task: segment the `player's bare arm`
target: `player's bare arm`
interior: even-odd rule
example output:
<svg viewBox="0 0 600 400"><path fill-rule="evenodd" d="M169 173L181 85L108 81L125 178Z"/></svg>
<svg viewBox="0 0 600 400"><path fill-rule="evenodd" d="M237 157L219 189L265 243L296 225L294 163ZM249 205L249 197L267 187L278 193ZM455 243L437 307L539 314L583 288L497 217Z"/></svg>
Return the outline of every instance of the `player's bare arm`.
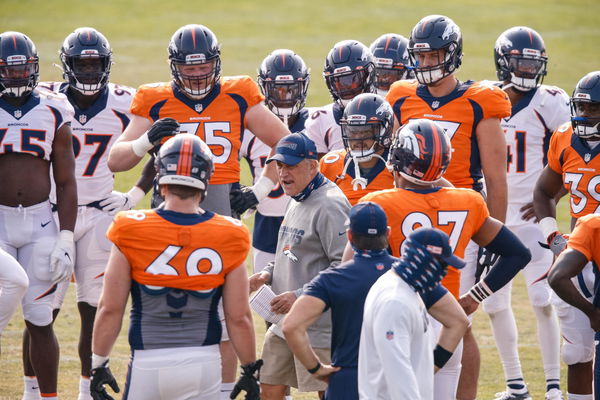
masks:
<svg viewBox="0 0 600 400"><path fill-rule="evenodd" d="M540 220L547 217L556 218L556 203L555 199L563 190L562 176L554 171L547 165L543 170L536 183L533 194L533 200L534 210L537 218Z"/></svg>
<svg viewBox="0 0 600 400"><path fill-rule="evenodd" d="M132 149L132 142L142 136L152 125L152 121L146 118L136 115L132 115L131 121L125 130L111 149L108 158L108 165L112 172L119 172L128 170L132 168L140 161L143 156L139 156L134 153Z"/></svg>
<svg viewBox="0 0 600 400"><path fill-rule="evenodd" d="M476 133L480 155L483 173L485 178L487 194L487 203L491 216L503 222L506 218L507 200L507 177L506 172L507 170L506 141L498 118L488 118L480 122L476 129Z"/></svg>
<svg viewBox="0 0 600 400"><path fill-rule="evenodd" d="M59 128L53 142L51 159L53 170L53 175L56 186L56 194L58 214L60 223L60 231L67 230L73 232L77 214L77 192L76 179L74 173L75 163L72 142L72 135L70 125L64 124Z"/></svg>

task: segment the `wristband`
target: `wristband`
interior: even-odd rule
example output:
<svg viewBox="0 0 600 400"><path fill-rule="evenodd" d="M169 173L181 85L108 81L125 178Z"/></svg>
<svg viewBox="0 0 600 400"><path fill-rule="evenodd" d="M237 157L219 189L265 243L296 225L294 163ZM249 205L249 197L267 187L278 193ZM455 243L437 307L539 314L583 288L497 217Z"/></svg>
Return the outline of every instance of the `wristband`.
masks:
<svg viewBox="0 0 600 400"><path fill-rule="evenodd" d="M92 355L91 368L93 369L104 366L107 367L109 358L108 356L101 356L93 353Z"/></svg>
<svg viewBox="0 0 600 400"><path fill-rule="evenodd" d="M144 132L140 137L135 140L131 142L131 146L133 153L139 157L143 157L147 152L153 148L153 146L148 137L147 132Z"/></svg>
<svg viewBox="0 0 600 400"><path fill-rule="evenodd" d="M275 185L267 176L261 175L257 181L252 187L253 192L257 200L260 202L268 196L268 194L274 189Z"/></svg>
<svg viewBox="0 0 600 400"><path fill-rule="evenodd" d="M555 232L559 231L559 230L556 219L552 217L545 217L539 221L539 226L545 239L547 240L550 235Z"/></svg>
<svg viewBox="0 0 600 400"><path fill-rule="evenodd" d="M468 295L472 297L477 303L481 303L484 299L490 296L493 292L488 286L483 279L476 284L469 290Z"/></svg>
<svg viewBox="0 0 600 400"><path fill-rule="evenodd" d="M438 344L433 351L434 361L435 366L436 366L441 369L446 364L453 354L453 352L448 351Z"/></svg>
<svg viewBox="0 0 600 400"><path fill-rule="evenodd" d="M322 365L319 361L316 366L314 368L308 369L307 370L310 374L314 374L315 373L321 368Z"/></svg>
<svg viewBox="0 0 600 400"><path fill-rule="evenodd" d="M68 230L61 230L59 234L59 240L65 242L63 241L73 242L74 237L74 233L72 231Z"/></svg>
<svg viewBox="0 0 600 400"><path fill-rule="evenodd" d="M133 186L127 193L127 197L128 196L130 200L131 208L135 207L140 200L144 198L145 194L145 193L142 189L137 186Z"/></svg>

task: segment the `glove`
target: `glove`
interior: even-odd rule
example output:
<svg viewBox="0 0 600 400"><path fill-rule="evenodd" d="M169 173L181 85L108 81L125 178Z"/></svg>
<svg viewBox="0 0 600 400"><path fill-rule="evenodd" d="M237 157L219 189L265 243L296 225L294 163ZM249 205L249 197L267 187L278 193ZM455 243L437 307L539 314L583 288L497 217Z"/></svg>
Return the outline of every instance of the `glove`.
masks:
<svg viewBox="0 0 600 400"><path fill-rule="evenodd" d="M50 256L50 268L52 283L55 284L70 279L73 272L74 266L75 246L73 238L73 232L68 230L60 230L59 237Z"/></svg>
<svg viewBox="0 0 600 400"><path fill-rule="evenodd" d="M103 200L99 204L103 211L107 212L111 216L115 215L119 211L132 209L146 194L141 189L137 187L133 187L128 193L123 193L115 191L112 191L110 196Z"/></svg>
<svg viewBox="0 0 600 400"><path fill-rule="evenodd" d="M143 134L138 138L131 142L132 150L138 157L142 157L149 151L153 149L153 147L160 145L163 139L174 135L178 133L180 125L177 121L171 118L163 118L154 122L152 126Z"/></svg>
<svg viewBox="0 0 600 400"><path fill-rule="evenodd" d="M481 276L485 276L493 266L498 260L500 256L490 251L485 248L480 248L478 256L478 261L475 274L475 282L479 282Z"/></svg>
<svg viewBox="0 0 600 400"><path fill-rule="evenodd" d="M566 235L561 234L559 231L555 231L548 236L547 240L547 244L542 243L538 242L542 247L551 250L556 257L566 248L567 243L567 239Z"/></svg>
<svg viewBox="0 0 600 400"><path fill-rule="evenodd" d="M231 208L233 213L240 216L248 209L256 206L259 202L254 192L252 187L241 185L240 184L240 188L232 189L229 195Z"/></svg>
<svg viewBox="0 0 600 400"><path fill-rule="evenodd" d="M251 363L241 366L241 373L230 395L230 399L235 399L242 390L246 391L245 400L260 400L259 371L263 363L264 362L260 359Z"/></svg>
<svg viewBox="0 0 600 400"><path fill-rule="evenodd" d="M150 129L146 132L149 142L154 146L160 145L163 138L173 136L179 132L180 125L175 119L171 118L163 118L154 122Z"/></svg>
<svg viewBox="0 0 600 400"><path fill-rule="evenodd" d="M106 391L104 385L108 384L115 393L119 393L120 389L108 365L108 359L100 366L92 369L91 372L90 393L93 399L94 400L115 400Z"/></svg>

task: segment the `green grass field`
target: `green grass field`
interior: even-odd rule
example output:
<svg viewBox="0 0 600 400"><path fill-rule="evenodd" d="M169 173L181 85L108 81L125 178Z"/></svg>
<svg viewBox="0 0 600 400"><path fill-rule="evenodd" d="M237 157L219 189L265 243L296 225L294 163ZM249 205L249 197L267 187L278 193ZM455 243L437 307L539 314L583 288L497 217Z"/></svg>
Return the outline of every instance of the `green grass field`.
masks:
<svg viewBox="0 0 600 400"><path fill-rule="evenodd" d="M136 87L142 83L170 80L166 49L170 36L181 25L192 23L206 24L215 32L222 44L223 74L255 76L260 61L274 48L291 48L302 56L312 70L312 80L309 91L308 106L319 106L330 101L321 73L324 57L335 42L345 39L358 39L367 45L382 33L395 32L408 36L412 27L422 17L429 14L443 14L451 17L462 28L465 56L458 77L462 79L495 79L492 52L495 40L500 33L511 26L526 25L533 27L544 37L550 59L545 83L560 86L570 93L578 80L589 71L600 69L600 28L597 22L600 6L597 0L544 0L489 2L471 0L412 2L398 2L378 0L359 2L290 1L286 0L202 2L174 0L167 2L134 0L130 1L107 0L96 2L80 2L61 0L1 0L0 5L0 31L15 30L27 33L37 45L41 61L41 80L56 80L61 78L60 70L52 65L59 62L57 52L65 36L78 26L92 26L103 32L112 44L115 64L111 76L113 82ZM527 300L523 280L517 277L513 302L519 325L521 359L525 375L534 399L544 398L544 375L537 343L535 321ZM77 357L78 317L72 288L67 302L56 324L56 331L62 347L59 391L63 399L76 399L77 393L79 362ZM21 316L18 311L3 335L0 363L0 399L19 399L22 388L20 352ZM504 387L503 376L486 316L479 311L474 322L482 353L482 366L479 399L489 399ZM111 357L113 368L122 384L128 357L126 338L123 333ZM136 181L140 168L117 175L117 189L126 190ZM561 209L561 227L567 229L564 203ZM260 339L263 333L262 323L256 323ZM315 398L307 395L294 395L298 399Z"/></svg>

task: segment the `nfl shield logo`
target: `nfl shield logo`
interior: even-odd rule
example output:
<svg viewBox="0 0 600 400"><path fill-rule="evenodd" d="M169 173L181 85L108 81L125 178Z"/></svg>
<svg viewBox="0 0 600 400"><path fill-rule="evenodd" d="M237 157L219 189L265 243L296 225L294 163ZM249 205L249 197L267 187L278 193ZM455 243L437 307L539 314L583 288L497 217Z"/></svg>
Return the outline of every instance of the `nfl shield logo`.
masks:
<svg viewBox="0 0 600 400"><path fill-rule="evenodd" d="M439 107L439 101L433 101L432 104L432 109L435 109Z"/></svg>
<svg viewBox="0 0 600 400"><path fill-rule="evenodd" d="M20 110L15 110L14 113L14 117L16 118L20 118L22 115L22 111Z"/></svg>
<svg viewBox="0 0 600 400"><path fill-rule="evenodd" d="M199 113L203 110L203 108L202 104L195 104L195 111Z"/></svg>
<svg viewBox="0 0 600 400"><path fill-rule="evenodd" d="M390 330L386 332L386 339L389 340L393 340L394 336L394 332Z"/></svg>
<svg viewBox="0 0 600 400"><path fill-rule="evenodd" d="M591 154L587 153L586 155L585 153L584 160L586 163L590 161L591 157Z"/></svg>
<svg viewBox="0 0 600 400"><path fill-rule="evenodd" d="M79 115L79 121L81 124L85 124L87 121L87 116L82 114L83 115Z"/></svg>

